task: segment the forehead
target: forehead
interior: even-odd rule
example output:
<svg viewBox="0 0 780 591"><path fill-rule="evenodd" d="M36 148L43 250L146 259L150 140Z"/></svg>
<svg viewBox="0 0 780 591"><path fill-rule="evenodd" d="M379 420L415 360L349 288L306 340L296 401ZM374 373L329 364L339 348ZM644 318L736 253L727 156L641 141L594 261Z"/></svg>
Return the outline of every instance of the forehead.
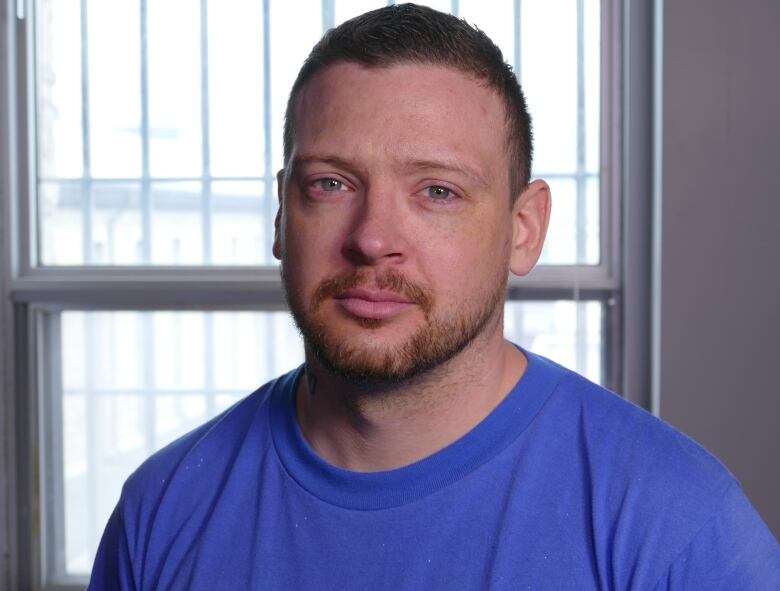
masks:
<svg viewBox="0 0 780 591"><path fill-rule="evenodd" d="M466 158L472 165L487 168L507 166L505 106L496 92L477 79L453 68L433 65L405 63L384 67L369 68L353 63L338 63L321 70L304 86L296 102L296 136L293 152L334 152L341 157L429 157L443 151L448 158Z"/></svg>

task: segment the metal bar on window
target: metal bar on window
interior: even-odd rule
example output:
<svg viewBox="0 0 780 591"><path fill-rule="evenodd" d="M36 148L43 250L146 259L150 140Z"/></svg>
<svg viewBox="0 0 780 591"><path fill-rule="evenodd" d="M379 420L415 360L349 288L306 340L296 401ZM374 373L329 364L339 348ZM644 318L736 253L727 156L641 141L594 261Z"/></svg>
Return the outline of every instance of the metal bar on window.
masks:
<svg viewBox="0 0 780 591"><path fill-rule="evenodd" d="M62 573L66 570L65 463L63 408L65 404L63 388L61 318L60 313L54 313L45 317L41 325L44 335L40 343L43 349L49 371L43 372L41 376L46 412L42 413L43 435L46 448L42 456L44 468L50 477L44 489L45 495L41 502L42 516L42 523L46 524L48 534L44 538L42 548L47 579L52 573Z"/></svg>
<svg viewBox="0 0 780 591"><path fill-rule="evenodd" d="M275 201L273 193L274 180L273 161L272 119L271 114L271 54L270 37L271 33L270 10L271 0L263 0L262 8L263 20L263 93L264 179L265 220L268 225L275 215ZM266 241L267 252L271 252L273 238L272 234L268 233L269 237Z"/></svg>
<svg viewBox="0 0 780 591"><path fill-rule="evenodd" d="M103 448L98 440L97 427L97 405L95 393L97 389L96 378L96 366L92 355L84 355L85 373L85 408L86 432L86 495L85 504L89 509L98 506L98 450ZM96 325L100 316L84 314L83 321L85 329L84 336L84 351L99 351L101 343L97 337L97 329ZM90 547L97 547L98 541L94 536L97 527L95 511L87 510L87 521L86 525Z"/></svg>
<svg viewBox="0 0 780 591"><path fill-rule="evenodd" d="M271 127L272 123L271 114L271 46L270 39L271 31L270 8L271 0L263 0L263 74L264 96L264 110L265 176L264 190L265 198L265 219L267 228L276 215L276 201L273 194L274 180L273 162L272 157L273 152ZM266 232L266 253L272 252L274 232ZM268 347L268 362L273 363L275 351L273 347ZM275 342L275 334L271 328L267 333L269 342Z"/></svg>
<svg viewBox="0 0 780 591"><path fill-rule="evenodd" d="M156 401L155 384L155 348L154 319L151 313L141 312L138 316L142 326L140 346L140 357L143 369L143 390L146 394L143 398L144 442L146 446L146 456L150 455L157 449L156 426L156 412L155 405Z"/></svg>
<svg viewBox="0 0 780 591"><path fill-rule="evenodd" d="M577 141L577 176L576 225L577 233L576 260L577 264L582 264L586 261L587 235L587 212L586 153L585 80L585 49L584 0L577 0Z"/></svg>
<svg viewBox="0 0 780 591"><path fill-rule="evenodd" d="M514 17L513 21L514 29L514 45L513 68L518 81L521 81L521 17L521 0L514 0L513 5L513 11Z"/></svg>
<svg viewBox="0 0 780 591"><path fill-rule="evenodd" d="M451 0L451 6L450 10L451 14L455 16L459 16L460 12L459 5L459 0Z"/></svg>
<svg viewBox="0 0 780 591"><path fill-rule="evenodd" d="M149 110L148 33L148 13L147 0L140 0L140 37L141 59L140 63L141 113L141 141L142 153L141 204L142 227L141 252L142 263L151 264L151 214L150 191L150 118Z"/></svg>
<svg viewBox="0 0 780 591"><path fill-rule="evenodd" d="M209 83L208 0L201 0L200 6L201 91L202 160L202 174L203 178L202 191L202 228L203 232L202 255L204 264L210 264L212 260L212 185L210 179L211 172L210 163L210 106Z"/></svg>
<svg viewBox="0 0 780 591"><path fill-rule="evenodd" d="M85 264L92 262L92 228L93 196L91 182L91 163L89 77L88 28L88 0L81 0L80 7L81 87L82 107L81 105L82 159L83 169L81 183L81 198L82 206L81 213L83 226L82 235L82 257Z"/></svg>
<svg viewBox="0 0 780 591"><path fill-rule="evenodd" d="M587 210L586 150L585 107L585 72L584 55L585 49L584 0L577 0L576 16L577 26L577 161L576 194L576 264L584 264L587 258L587 222L586 218ZM579 293L575 297L575 317L577 337L575 341L576 370L581 373L585 372L587 365L587 343L583 335L587 335L587 312L585 303L579 301Z"/></svg>

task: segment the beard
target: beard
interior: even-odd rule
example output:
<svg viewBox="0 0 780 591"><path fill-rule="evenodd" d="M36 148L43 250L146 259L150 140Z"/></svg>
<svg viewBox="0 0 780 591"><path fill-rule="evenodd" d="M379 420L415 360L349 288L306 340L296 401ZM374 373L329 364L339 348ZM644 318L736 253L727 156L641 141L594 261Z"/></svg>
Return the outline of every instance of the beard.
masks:
<svg viewBox="0 0 780 591"><path fill-rule="evenodd" d="M306 349L330 372L349 382L376 389L397 385L414 379L442 365L460 353L482 333L492 320L499 321L506 290L507 278L506 273L488 289L478 294L471 300L462 301L447 313L437 313L434 297L429 289L409 281L394 269L377 274L364 267L324 280L317 287L309 302L301 301L300 292L293 287L285 270L288 266L283 263L281 269L286 298L296 324L302 335ZM322 304L348 290L358 287L366 287L396 292L420 308L424 317L423 323L400 344L390 343L380 348L369 348L349 342L347 338L339 335L320 312ZM376 331L393 319L351 318L350 320L368 331Z"/></svg>

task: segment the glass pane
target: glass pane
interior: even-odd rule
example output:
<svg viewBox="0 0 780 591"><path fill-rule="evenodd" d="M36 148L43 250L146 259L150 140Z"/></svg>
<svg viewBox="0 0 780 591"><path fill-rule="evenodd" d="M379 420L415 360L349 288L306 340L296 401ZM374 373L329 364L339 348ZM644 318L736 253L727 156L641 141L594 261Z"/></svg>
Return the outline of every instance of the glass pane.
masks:
<svg viewBox="0 0 780 591"><path fill-rule="evenodd" d="M577 262L594 265L600 263L600 218L599 214L600 202L600 182L598 176L594 175L588 176L585 182L585 198L586 202L583 207L585 214L585 219L582 227L578 229L578 238L581 242L584 250Z"/></svg>
<svg viewBox="0 0 780 591"><path fill-rule="evenodd" d="M535 148L534 161L534 175L543 177L551 173L574 173L577 168L577 23L576 0L560 0L553 2L546 0L523 0L521 4L521 80L533 120Z"/></svg>
<svg viewBox="0 0 780 591"><path fill-rule="evenodd" d="M88 39L83 51L87 52L89 67L88 125L89 135L88 158L90 167L84 172L95 177L131 178L140 175L142 167L141 126L141 73L140 13L138 0L118 0L112 3L101 0L90 0L87 4Z"/></svg>
<svg viewBox="0 0 780 591"><path fill-rule="evenodd" d="M149 454L200 424L271 379L302 363L302 347L298 333L287 312L92 312L68 311L45 318L49 326L59 325L61 337L45 344L49 353L46 367L55 375L50 392L45 393L54 427L49 435L47 454L50 460L47 478L60 474L62 482L48 482L48 490L63 490L61 502L54 498L55 515L49 516L47 541L55 545L59 539L64 546L52 554L63 558L50 575L58 578L88 574L103 529L125 479Z"/></svg>
<svg viewBox="0 0 780 591"><path fill-rule="evenodd" d="M45 343L49 371L55 376L46 398L53 427L47 435L47 490L63 490L61 505L54 499L54 512L47 524L47 540L65 545L53 553L63 558L51 575L58 577L87 575L105 523L117 500L124 480L151 453L209 419L269 380L298 366L303 360L301 339L287 312L203 312L67 311L46 316L47 335L61 335ZM602 305L598 302L553 301L549 302L507 302L505 309L505 333L510 340L580 372L598 383L602 376ZM50 481L58 474L63 481Z"/></svg>
<svg viewBox="0 0 780 591"><path fill-rule="evenodd" d="M270 115L272 131L272 158L270 175L283 167L283 131L284 113L289 92L300 68L311 49L322 35L322 12L320 0L304 0L296 2L273 2L270 9L270 16L272 25L270 37L271 79L271 92ZM307 18L300 18L303 13Z"/></svg>
<svg viewBox="0 0 780 591"><path fill-rule="evenodd" d="M602 382L602 323L603 305L596 301L567 301L527 302L509 301L505 307L505 334L508 339L535 353L545 356L597 383Z"/></svg>
<svg viewBox="0 0 780 591"><path fill-rule="evenodd" d="M501 50L506 61L514 66L515 25L514 19L509 16L514 14L514 0L491 0L490 10L486 10L484 0L459 0L459 15L471 24L475 25L485 32Z"/></svg>
<svg viewBox="0 0 780 591"><path fill-rule="evenodd" d="M421 0L418 4L431 7L432 8L444 12L451 12L452 4L453 4L452 0ZM400 2L394 2L397 3L402 3Z"/></svg>
<svg viewBox="0 0 780 591"><path fill-rule="evenodd" d="M377 0L335 0L334 5L334 27L339 24L363 13L386 5L387 1Z"/></svg>
<svg viewBox="0 0 780 591"><path fill-rule="evenodd" d="M189 0L167 0L163 2L148 2L148 46L149 130L150 168L152 176L175 177L200 176L202 168L201 107L200 4Z"/></svg>
<svg viewBox="0 0 780 591"><path fill-rule="evenodd" d="M46 132L39 135L38 148L38 162L40 173L43 177L80 177L83 170L83 153L81 111L82 107L81 76L81 15L78 0L41 1L38 10L39 25L37 39L37 106L38 126Z"/></svg>
<svg viewBox="0 0 780 591"><path fill-rule="evenodd" d="M216 176L250 176L261 177L264 173L264 157L263 110L264 105L263 68L263 28L262 3L255 0L209 0L208 5L208 50L210 162L211 173Z"/></svg>
<svg viewBox="0 0 780 591"><path fill-rule="evenodd" d="M137 183L95 183L92 188L93 202L90 262L98 265L138 264L143 262L143 233L142 222L141 189Z"/></svg>
<svg viewBox="0 0 780 591"><path fill-rule="evenodd" d="M589 7L584 13L584 54L583 58L584 76L585 124L586 156L586 170L590 173L598 173L600 165L600 123L601 113L600 90L600 68L601 57L600 44L601 32L600 11Z"/></svg>
<svg viewBox="0 0 780 591"><path fill-rule="evenodd" d="M576 238L577 224L577 180L564 178L558 179L548 179L552 195L552 207L550 223L544 248L540 260L540 264L566 264L577 259L577 242Z"/></svg>
<svg viewBox="0 0 780 591"><path fill-rule="evenodd" d="M547 179L551 189L552 199L552 212L545 245L540 258L540 265L591 265L598 264L600 257L599 229L600 225L600 200L598 175L584 175L578 176L551 177Z"/></svg>
<svg viewBox="0 0 780 591"><path fill-rule="evenodd" d="M151 262L155 264L172 265L195 265L204 263L203 223L204 219L204 198L200 183L159 182L152 185L150 197L153 211L152 224Z"/></svg>
<svg viewBox="0 0 780 591"><path fill-rule="evenodd" d="M89 216L89 190L85 191L81 183L77 182L41 182L38 187L38 211L41 234L40 254L42 262L52 265L73 265L84 264L85 239L86 235L84 222Z"/></svg>
<svg viewBox="0 0 780 591"><path fill-rule="evenodd" d="M332 13L322 14L323 1L258 3L254 0L205 1L206 22L201 22L203 4L184 1L147 2L144 22L139 0L87 1L83 18L77 0L39 0L37 57L40 262L47 265L276 265L268 250L276 206L275 192L268 197L257 187L268 187L282 163L283 117L289 90L301 64L330 18L334 24L386 3L380 0L332 0ZM603 166L600 160L600 8L597 0L535 0L483 2L438 0L426 3L447 11L456 6L460 15L490 34L517 69L528 98L536 139L534 175L553 182L553 220L542 264L591 265L600 261L598 176ZM145 49L141 42L144 29L148 32ZM83 182L55 184L65 178ZM148 129L141 124L148 113ZM116 178L117 185L101 184Z"/></svg>
<svg viewBox="0 0 780 591"><path fill-rule="evenodd" d="M265 195L265 183L244 181L213 182L212 191L212 261L219 265L266 264L273 264L271 245L273 238L273 225L264 221L274 218L277 201L275 195Z"/></svg>

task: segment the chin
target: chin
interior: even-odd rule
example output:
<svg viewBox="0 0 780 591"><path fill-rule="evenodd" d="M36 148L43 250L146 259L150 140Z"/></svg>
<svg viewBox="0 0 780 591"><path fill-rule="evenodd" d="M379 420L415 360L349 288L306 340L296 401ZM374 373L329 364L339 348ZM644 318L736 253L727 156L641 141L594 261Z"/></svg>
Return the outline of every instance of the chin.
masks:
<svg viewBox="0 0 780 591"><path fill-rule="evenodd" d="M363 327L361 322L353 323L354 329L337 330L335 325L341 321L330 322L316 318L296 319L305 341L307 351L327 370L349 382L375 387L395 385L418 378L452 359L477 338L485 329L493 315L485 315L477 319L457 317L444 321L430 321L411 329L404 330L385 321L370 321L370 327Z"/></svg>

